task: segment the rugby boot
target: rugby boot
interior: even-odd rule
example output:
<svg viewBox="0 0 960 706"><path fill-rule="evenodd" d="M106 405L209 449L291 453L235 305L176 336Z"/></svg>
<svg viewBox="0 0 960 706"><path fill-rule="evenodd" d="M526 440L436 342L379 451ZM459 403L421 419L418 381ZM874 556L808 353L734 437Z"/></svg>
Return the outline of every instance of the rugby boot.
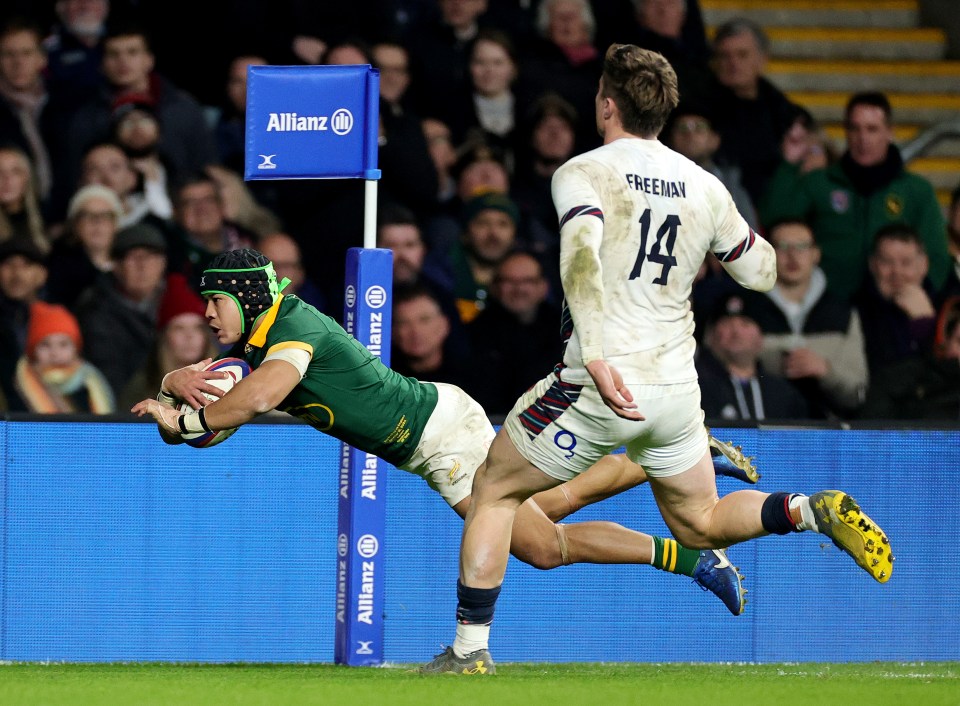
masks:
<svg viewBox="0 0 960 706"><path fill-rule="evenodd" d="M807 499L814 513L819 531L830 538L834 544L852 557L854 561L880 583L888 581L892 573L894 560L888 538L879 526L863 513L858 504L852 497L839 490L827 490L813 494Z"/></svg>
<svg viewBox="0 0 960 706"><path fill-rule="evenodd" d="M708 590L720 599L734 616L742 614L746 602L745 598L746 590L742 587L741 578L738 568L731 564L723 549L701 551L699 560L693 572L693 580L704 590Z"/></svg>
<svg viewBox="0 0 960 706"><path fill-rule="evenodd" d="M753 457L744 455L740 446L735 446L730 442L722 442L714 437L708 427L708 442L716 474L734 478L749 484L756 484L760 476L753 462Z"/></svg>
<svg viewBox="0 0 960 706"><path fill-rule="evenodd" d="M448 647L429 663L422 666L419 670L421 674L455 674L485 676L496 674L496 668L488 649L483 649L472 652L461 658L455 654L452 647Z"/></svg>

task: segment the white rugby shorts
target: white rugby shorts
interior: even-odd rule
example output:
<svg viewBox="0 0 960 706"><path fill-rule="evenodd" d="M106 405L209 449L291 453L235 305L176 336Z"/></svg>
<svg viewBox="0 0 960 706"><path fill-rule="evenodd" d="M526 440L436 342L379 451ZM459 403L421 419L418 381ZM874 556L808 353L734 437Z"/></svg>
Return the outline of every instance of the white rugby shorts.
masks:
<svg viewBox="0 0 960 706"><path fill-rule="evenodd" d="M438 389L438 402L425 427L419 443L412 457L400 469L422 477L432 489L438 492L451 507L471 495L475 472L485 459L495 432L480 404L455 385L430 382Z"/></svg>
<svg viewBox="0 0 960 706"><path fill-rule="evenodd" d="M625 445L628 458L642 465L649 476L665 477L679 474L693 467L707 451L707 437L700 405L700 390L697 381L666 385L628 385L638 409L647 418L641 422L622 419L607 407L594 386L567 383L552 373L534 386L518 400L503 425L520 454L547 475L564 482L582 473L608 453Z"/></svg>

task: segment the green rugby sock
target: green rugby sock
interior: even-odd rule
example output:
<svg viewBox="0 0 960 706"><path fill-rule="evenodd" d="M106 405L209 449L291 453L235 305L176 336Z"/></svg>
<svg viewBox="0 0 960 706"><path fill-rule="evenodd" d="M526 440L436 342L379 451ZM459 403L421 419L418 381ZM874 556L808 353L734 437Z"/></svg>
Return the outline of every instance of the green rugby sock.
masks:
<svg viewBox="0 0 960 706"><path fill-rule="evenodd" d="M651 563L654 567L667 572L689 576L693 575L694 570L699 560L700 552L684 547L671 538L662 538L653 536L653 558Z"/></svg>

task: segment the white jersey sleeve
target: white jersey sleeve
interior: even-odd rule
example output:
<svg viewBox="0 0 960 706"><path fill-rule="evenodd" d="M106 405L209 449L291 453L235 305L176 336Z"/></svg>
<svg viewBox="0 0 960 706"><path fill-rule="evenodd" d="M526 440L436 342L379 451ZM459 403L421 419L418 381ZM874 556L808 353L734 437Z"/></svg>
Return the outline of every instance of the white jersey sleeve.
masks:
<svg viewBox="0 0 960 706"><path fill-rule="evenodd" d="M653 139L624 138L570 160L556 172L551 187L561 227L561 272L565 298L564 326L568 338L564 358L563 378L572 382L590 382L584 364L601 357L619 369L627 383L662 384L695 380L693 326L689 300L694 280L707 252L715 252L738 272L737 280L748 286L764 284L767 274L747 273L747 253L770 246L753 233L737 211L728 192L715 177Z"/></svg>

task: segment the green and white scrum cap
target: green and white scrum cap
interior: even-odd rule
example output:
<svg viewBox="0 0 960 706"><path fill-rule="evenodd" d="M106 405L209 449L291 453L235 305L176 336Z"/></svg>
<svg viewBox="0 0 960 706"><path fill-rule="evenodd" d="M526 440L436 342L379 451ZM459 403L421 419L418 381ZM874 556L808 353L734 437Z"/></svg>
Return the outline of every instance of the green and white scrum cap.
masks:
<svg viewBox="0 0 960 706"><path fill-rule="evenodd" d="M281 292L290 283L287 278L278 283L276 273L272 264L264 255L253 249L246 248L224 252L214 257L203 273L200 283L201 295L206 296L219 294L232 298L241 312L241 333L248 333L258 317L264 313L275 303Z"/></svg>

